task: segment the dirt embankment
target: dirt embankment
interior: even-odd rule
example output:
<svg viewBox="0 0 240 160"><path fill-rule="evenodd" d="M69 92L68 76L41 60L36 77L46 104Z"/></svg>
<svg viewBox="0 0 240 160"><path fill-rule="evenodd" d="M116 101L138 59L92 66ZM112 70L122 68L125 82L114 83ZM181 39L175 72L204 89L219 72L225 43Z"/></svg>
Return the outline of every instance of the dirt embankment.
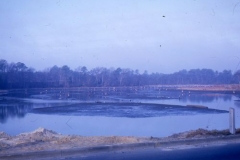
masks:
<svg viewBox="0 0 240 160"><path fill-rule="evenodd" d="M127 136L123 137L119 136L112 136L106 137L102 136L92 137L81 136L67 135L62 135L52 131L42 128L41 128L29 133L25 133L15 136L10 136L3 132L0 132L0 155L7 155L21 153L37 152L46 151L54 151L68 149L80 148L84 148L98 146L129 144L133 144L153 142L159 142L157 143L166 142L180 140L198 139L220 137L225 137L230 135L228 130L219 131L215 130L211 131L200 129L193 131L185 132L173 135L168 137L162 138L149 137L145 138L140 138ZM237 134L240 134L240 129L237 129Z"/></svg>
<svg viewBox="0 0 240 160"><path fill-rule="evenodd" d="M240 85L238 84L224 84L220 85L176 85L175 89L179 90L196 91L202 91L219 92L226 92L235 93L240 91Z"/></svg>

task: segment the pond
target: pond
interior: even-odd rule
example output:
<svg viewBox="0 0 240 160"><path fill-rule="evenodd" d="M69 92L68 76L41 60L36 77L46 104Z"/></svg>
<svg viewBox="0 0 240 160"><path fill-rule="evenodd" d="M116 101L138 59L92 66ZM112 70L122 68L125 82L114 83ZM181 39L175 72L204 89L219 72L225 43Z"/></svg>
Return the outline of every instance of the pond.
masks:
<svg viewBox="0 0 240 160"><path fill-rule="evenodd" d="M211 92L198 92L169 90L159 87L114 87L98 88L94 88L49 89L31 89L2 91L0 97L0 130L12 135L16 135L25 132L29 132L41 127L53 130L59 133L64 134L90 136L137 136L141 137L146 136L163 137L176 133L201 128L210 130L215 129L229 129L229 113L228 111L230 107L235 108L236 114L236 127L239 127L240 103L238 94L221 93Z"/></svg>

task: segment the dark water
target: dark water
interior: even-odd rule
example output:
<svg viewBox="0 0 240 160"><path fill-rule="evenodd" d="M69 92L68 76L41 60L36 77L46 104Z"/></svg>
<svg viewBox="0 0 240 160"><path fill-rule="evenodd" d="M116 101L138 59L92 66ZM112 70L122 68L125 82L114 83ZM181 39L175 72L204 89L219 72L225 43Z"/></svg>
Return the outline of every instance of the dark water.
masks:
<svg viewBox="0 0 240 160"><path fill-rule="evenodd" d="M67 89L42 89L20 90L12 90L1 93L0 100L0 130L13 135L23 132L31 131L40 127L51 129L64 134L93 135L123 135L146 136L164 136L183 131L200 128L211 129L228 129L228 111L230 106L236 109L236 119L239 120L239 114L240 102L237 101L239 96L230 94L218 93L191 92L189 91L170 91L162 88L140 87L117 88L112 87L110 88L89 88ZM206 106L204 107L194 107L189 105Z"/></svg>

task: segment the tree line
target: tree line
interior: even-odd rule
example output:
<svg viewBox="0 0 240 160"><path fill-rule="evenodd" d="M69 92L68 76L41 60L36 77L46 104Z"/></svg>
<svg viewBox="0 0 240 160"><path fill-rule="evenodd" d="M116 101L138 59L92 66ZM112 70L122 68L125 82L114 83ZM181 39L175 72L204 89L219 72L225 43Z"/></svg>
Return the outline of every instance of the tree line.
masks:
<svg viewBox="0 0 240 160"><path fill-rule="evenodd" d="M150 74L146 71L142 74L137 70L118 68L117 69L111 68L98 67L90 70L88 70L86 66L81 66L73 70L66 65L59 67L55 65L43 71L37 71L31 67L27 67L24 63L20 62L14 63L9 63L5 60L1 59L0 62L0 89L30 88L39 88L80 87L94 87L127 86L132 86L155 85L168 85L172 84L176 85L185 84L239 84L240 80L240 71L238 71L233 74L231 70L225 70L221 72L215 71L211 69L200 69L182 70L171 74L153 73Z"/></svg>

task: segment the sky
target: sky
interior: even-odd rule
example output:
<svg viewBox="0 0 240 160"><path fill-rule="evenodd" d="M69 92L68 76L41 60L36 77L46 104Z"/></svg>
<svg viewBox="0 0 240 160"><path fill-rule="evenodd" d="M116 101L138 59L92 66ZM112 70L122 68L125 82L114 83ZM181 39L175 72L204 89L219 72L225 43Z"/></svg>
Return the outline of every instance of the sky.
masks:
<svg viewBox="0 0 240 160"><path fill-rule="evenodd" d="M86 66L89 70L98 67L115 68L119 67L124 68L137 69L141 72L148 71L148 72L171 73L184 69L208 68L214 70L221 71L226 69L234 72L240 69L240 0L170 0L166 1L160 0L20 0L2 0L0 3L0 59L4 59L9 62L24 62L26 66L35 68L37 70L43 70L54 65L60 66L67 65L73 70L80 66Z"/></svg>

